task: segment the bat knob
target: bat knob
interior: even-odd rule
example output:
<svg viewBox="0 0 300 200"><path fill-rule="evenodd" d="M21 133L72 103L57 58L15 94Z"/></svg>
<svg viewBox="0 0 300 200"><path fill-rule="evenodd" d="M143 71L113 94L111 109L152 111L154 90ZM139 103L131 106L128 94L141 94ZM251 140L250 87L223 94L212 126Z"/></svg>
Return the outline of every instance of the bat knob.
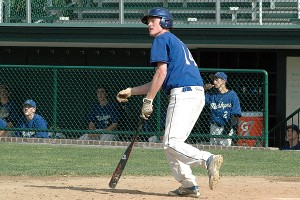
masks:
<svg viewBox="0 0 300 200"><path fill-rule="evenodd" d="M109 186L110 188L114 189L116 187L116 183L110 183Z"/></svg>

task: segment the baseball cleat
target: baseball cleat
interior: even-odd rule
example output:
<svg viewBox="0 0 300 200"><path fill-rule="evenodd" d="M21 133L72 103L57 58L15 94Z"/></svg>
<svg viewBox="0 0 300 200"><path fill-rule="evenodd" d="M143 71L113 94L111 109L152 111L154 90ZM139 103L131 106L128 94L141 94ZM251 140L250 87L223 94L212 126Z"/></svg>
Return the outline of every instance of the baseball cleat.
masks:
<svg viewBox="0 0 300 200"><path fill-rule="evenodd" d="M208 168L209 182L209 187L212 191L213 190L219 181L220 178L219 173L220 168L223 162L223 156L221 155L213 155L213 157L209 164Z"/></svg>
<svg viewBox="0 0 300 200"><path fill-rule="evenodd" d="M197 186L191 186L193 187L186 188L180 187L177 189L173 191L168 192L168 195L172 196L189 197L194 197L196 198L200 196L200 194L199 187Z"/></svg>

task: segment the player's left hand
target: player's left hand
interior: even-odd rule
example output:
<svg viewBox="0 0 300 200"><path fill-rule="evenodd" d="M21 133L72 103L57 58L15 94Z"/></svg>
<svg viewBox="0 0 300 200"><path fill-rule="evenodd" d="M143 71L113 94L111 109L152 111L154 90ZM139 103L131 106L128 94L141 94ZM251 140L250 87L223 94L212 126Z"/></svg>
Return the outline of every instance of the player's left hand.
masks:
<svg viewBox="0 0 300 200"><path fill-rule="evenodd" d="M118 102L128 102L128 99L132 94L131 88L126 88L128 89L123 90L118 93L116 99L117 97Z"/></svg>
<svg viewBox="0 0 300 200"><path fill-rule="evenodd" d="M143 100L143 104L141 112L141 118L146 119L144 120L148 120L148 119L152 113L153 111L153 107L152 102L153 104L153 99L149 99L145 98Z"/></svg>
<svg viewBox="0 0 300 200"><path fill-rule="evenodd" d="M224 128L223 132L221 133L224 135L229 135L231 131L232 128L231 123L230 125L229 123L225 125Z"/></svg>

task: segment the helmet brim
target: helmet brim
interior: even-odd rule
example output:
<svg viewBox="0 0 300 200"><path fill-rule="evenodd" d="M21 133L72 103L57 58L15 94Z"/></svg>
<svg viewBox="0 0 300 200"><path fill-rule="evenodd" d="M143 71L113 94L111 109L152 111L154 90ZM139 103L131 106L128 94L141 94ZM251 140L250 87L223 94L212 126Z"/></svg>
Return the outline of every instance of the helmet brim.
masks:
<svg viewBox="0 0 300 200"><path fill-rule="evenodd" d="M149 17L160 18L161 20L162 17L161 16L153 15L146 15L141 19L142 23L143 23L148 25L148 19Z"/></svg>
<svg viewBox="0 0 300 200"><path fill-rule="evenodd" d="M143 24L148 24L148 19L149 15L145 15L141 20Z"/></svg>

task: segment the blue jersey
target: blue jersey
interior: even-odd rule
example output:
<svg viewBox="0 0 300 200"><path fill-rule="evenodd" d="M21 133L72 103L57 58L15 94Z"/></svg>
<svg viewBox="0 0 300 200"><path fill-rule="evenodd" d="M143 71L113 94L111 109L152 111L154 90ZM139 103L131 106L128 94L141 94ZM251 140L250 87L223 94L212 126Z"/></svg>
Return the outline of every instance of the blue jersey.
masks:
<svg viewBox="0 0 300 200"><path fill-rule="evenodd" d="M37 114L35 114L32 120L28 121L27 120L25 116L22 116L19 122L17 127L20 128L24 128L41 129L47 129L47 123L45 119L41 116ZM21 131L23 132L18 132L17 131L16 136L31 137L44 138L48 138L48 132L44 132L26 131Z"/></svg>
<svg viewBox="0 0 300 200"><path fill-rule="evenodd" d="M10 101L6 104L1 104L0 107L0 118L6 122L7 123L11 122L13 123L17 123L17 120L18 122L20 116L19 113L18 107L15 102Z"/></svg>
<svg viewBox="0 0 300 200"><path fill-rule="evenodd" d="M300 150L300 142L299 140L298 144L293 147L287 146L282 147L281 150Z"/></svg>
<svg viewBox="0 0 300 200"><path fill-rule="evenodd" d="M7 124L5 121L0 118L0 128L5 128Z"/></svg>
<svg viewBox="0 0 300 200"><path fill-rule="evenodd" d="M240 103L239 99L236 93L232 90L231 90L227 92L222 94L220 93L206 93L205 98L205 103L207 106L208 104L211 111L211 123L216 123L221 126L225 126L229 121L230 123L230 116L235 114L241 116L241 112Z"/></svg>
<svg viewBox="0 0 300 200"><path fill-rule="evenodd" d="M168 95L171 89L179 87L190 86L203 86L203 81L199 71L198 67L189 50L185 44L181 41L173 34L169 32L166 32L154 38L151 50L151 55L150 62L152 66L156 67L157 62L162 62L167 64L167 74L163 84L162 88Z"/></svg>
<svg viewBox="0 0 300 200"><path fill-rule="evenodd" d="M91 122L95 123L96 130L97 129L104 129L111 125L113 123L117 123L118 121L119 113L117 108L116 110L116 106L113 104L108 103L106 106L101 106L99 102L97 102L92 106L90 111L88 114L88 121Z"/></svg>

